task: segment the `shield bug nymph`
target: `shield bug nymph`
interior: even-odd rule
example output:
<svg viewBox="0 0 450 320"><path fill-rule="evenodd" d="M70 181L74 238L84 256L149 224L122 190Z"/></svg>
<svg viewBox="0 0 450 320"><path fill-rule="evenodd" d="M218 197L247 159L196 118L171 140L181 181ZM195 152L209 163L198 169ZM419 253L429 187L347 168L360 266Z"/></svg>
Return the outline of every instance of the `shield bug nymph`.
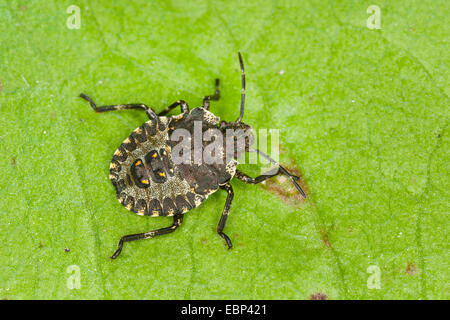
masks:
<svg viewBox="0 0 450 320"><path fill-rule="evenodd" d="M243 122L245 99L245 78L244 65L241 54L238 53L241 72L241 95L240 114L236 121L222 121L209 111L211 101L220 99L219 79L215 79L215 94L203 98L202 106L189 111L188 104L182 100L176 101L158 114L151 108L142 103L98 106L84 93L79 96L88 101L95 112L131 109L143 110L150 119L132 132L115 152L110 165L110 179L116 190L116 195L120 203L129 210L139 215L160 216L173 216L173 224L168 227L142 233L126 235L120 238L117 249L110 258L115 259L121 252L124 242L150 238L173 232L181 225L184 214L199 205L220 188L227 192L227 199L217 229L218 234L225 240L228 248L232 247L231 239L223 232L228 217L234 194L230 182L234 177L246 183L257 184L278 174L287 175L302 196L307 197L297 182L299 178L291 174L283 167L258 149L251 148L254 139L251 127ZM223 135L224 141L232 141L233 147L240 138L244 139L240 151L233 148L229 150L225 142L216 148L217 154L224 161L206 162L193 161L191 155L187 162L175 161L174 151L181 142L172 140L173 134L179 130L192 134L199 123L202 133L212 129ZM253 178L237 169L237 159L242 152L256 152L279 167L275 172ZM174 116L166 116L170 111L179 106L182 113ZM229 137L229 131L240 132L241 136ZM200 152L206 147L204 143L200 143Z"/></svg>

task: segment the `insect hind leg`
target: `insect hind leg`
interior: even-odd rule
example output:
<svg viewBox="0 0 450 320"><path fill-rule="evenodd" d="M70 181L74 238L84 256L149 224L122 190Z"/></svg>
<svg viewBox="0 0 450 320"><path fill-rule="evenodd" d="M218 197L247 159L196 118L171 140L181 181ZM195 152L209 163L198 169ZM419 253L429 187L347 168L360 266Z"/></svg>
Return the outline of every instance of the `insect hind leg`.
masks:
<svg viewBox="0 0 450 320"><path fill-rule="evenodd" d="M152 119L156 118L156 114L154 112L151 108L144 104L137 104L139 103L131 104L123 104L113 105L97 106L93 100L88 96L81 92L80 97L89 102L90 105L95 112L101 112L114 111L132 109L143 110L146 112L150 119Z"/></svg>
<svg viewBox="0 0 450 320"><path fill-rule="evenodd" d="M173 223L171 226L142 233L137 234L133 234L122 236L119 242L117 249L111 257L111 259L116 259L121 252L122 251L124 242L128 242L138 240L148 239L153 238L157 236L166 234L174 232L181 224L183 219L183 214L175 214L174 217Z"/></svg>

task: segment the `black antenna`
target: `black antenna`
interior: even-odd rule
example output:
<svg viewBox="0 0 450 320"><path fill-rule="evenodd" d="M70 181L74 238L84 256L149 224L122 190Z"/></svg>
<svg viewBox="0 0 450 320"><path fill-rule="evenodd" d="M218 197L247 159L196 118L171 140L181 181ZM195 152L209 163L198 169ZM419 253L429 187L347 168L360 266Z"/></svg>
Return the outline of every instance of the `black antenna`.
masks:
<svg viewBox="0 0 450 320"><path fill-rule="evenodd" d="M298 185L297 180L299 180L299 177L296 176L291 174L283 167L274 160L267 155L261 151L257 149L250 149L249 152L256 152L266 159L270 161L272 163L278 165L279 169L280 172L285 175L289 177L296 188L303 197L306 198L306 195L300 186Z"/></svg>
<svg viewBox="0 0 450 320"><path fill-rule="evenodd" d="M245 96L245 76L244 65L242 57L240 52L238 52L239 61L241 70L241 97L240 114L239 118L236 121L236 123L239 123L242 119L244 114Z"/></svg>

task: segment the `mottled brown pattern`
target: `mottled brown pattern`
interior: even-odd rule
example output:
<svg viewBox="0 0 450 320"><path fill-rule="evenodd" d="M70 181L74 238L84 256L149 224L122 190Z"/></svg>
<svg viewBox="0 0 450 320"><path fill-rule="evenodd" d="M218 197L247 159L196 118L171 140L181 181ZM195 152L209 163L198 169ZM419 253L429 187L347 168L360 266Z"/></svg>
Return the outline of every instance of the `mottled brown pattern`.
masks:
<svg viewBox="0 0 450 320"><path fill-rule="evenodd" d="M152 199L149 204L148 206L148 210L146 213L146 215L150 215L157 216L162 215L162 207L160 201L156 199Z"/></svg>
<svg viewBox="0 0 450 320"><path fill-rule="evenodd" d="M209 112L201 108L197 108L188 113L172 117L159 117L155 120L150 120L134 130L115 152L110 167L110 180L115 187L118 199L127 209L140 215L161 216L170 216L180 213L185 213L201 204L209 195L217 190L220 184L230 180L231 176L225 165L221 166L213 165L174 165L171 154L172 146L168 135L177 127L184 127L188 130L193 130L193 121L203 121L203 130L218 126L219 119Z"/></svg>
<svg viewBox="0 0 450 320"><path fill-rule="evenodd" d="M234 170L230 166L235 168L237 164L233 161L229 162L227 166L225 157L223 160L221 164L209 164L203 163L200 165L193 163L193 151L191 154L191 164L182 164L176 165L177 169L181 172L183 177L189 184L191 188L193 188L196 193L206 196L216 191L219 187L221 185L229 181L233 176ZM218 129L219 119L210 112L202 108L195 108L189 113L183 114L183 117L178 116L173 119L169 126L169 136L174 130L182 128L188 131L193 138L194 135L194 121L202 121L202 131L204 132L209 129ZM170 141L170 146L173 147L179 143L179 141ZM209 141L203 141L203 148L211 142ZM225 156L225 151L221 152ZM193 150L193 145L191 145L191 149Z"/></svg>

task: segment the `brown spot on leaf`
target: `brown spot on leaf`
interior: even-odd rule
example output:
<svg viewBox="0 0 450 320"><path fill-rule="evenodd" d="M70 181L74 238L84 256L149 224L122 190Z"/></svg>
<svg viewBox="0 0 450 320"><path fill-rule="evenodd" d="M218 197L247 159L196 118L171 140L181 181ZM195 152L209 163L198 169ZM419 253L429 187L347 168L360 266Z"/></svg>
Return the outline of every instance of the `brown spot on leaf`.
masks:
<svg viewBox="0 0 450 320"><path fill-rule="evenodd" d="M411 262L409 262L405 270L405 271L408 275L412 275L413 276L417 274L417 269L416 265Z"/></svg>
<svg viewBox="0 0 450 320"><path fill-rule="evenodd" d="M320 231L322 239L322 240L327 248L331 248L331 244L328 238L327 231L323 228L321 228Z"/></svg>
<svg viewBox="0 0 450 320"><path fill-rule="evenodd" d="M201 240L202 244L206 245L207 243L207 239L206 238L202 238Z"/></svg>
<svg viewBox="0 0 450 320"><path fill-rule="evenodd" d="M311 294L309 299L312 300L328 300L328 298L326 294L319 292Z"/></svg>
<svg viewBox="0 0 450 320"><path fill-rule="evenodd" d="M287 204L294 207L300 207L305 200L301 195L293 184L290 178L286 176L282 175L276 175L278 176L268 179L262 183L263 188L276 195L283 201ZM305 193L308 199L309 197L309 189L303 180L302 175L295 162L292 158L289 164L281 164L288 172L299 177L299 179L297 182L302 189ZM286 154L282 147L280 144L280 154Z"/></svg>
<svg viewBox="0 0 450 320"><path fill-rule="evenodd" d="M13 157L11 159L11 165L12 167L16 167L16 159L17 158Z"/></svg>
<svg viewBox="0 0 450 320"><path fill-rule="evenodd" d="M287 204L291 206L298 207L302 204L305 200L298 191L293 184L290 178L283 175L279 175L275 177L268 179L262 183L263 188L276 195ZM309 193L307 188L303 180L300 171L296 167L292 166L283 166L292 174L297 176L300 178L297 182L308 197Z"/></svg>

